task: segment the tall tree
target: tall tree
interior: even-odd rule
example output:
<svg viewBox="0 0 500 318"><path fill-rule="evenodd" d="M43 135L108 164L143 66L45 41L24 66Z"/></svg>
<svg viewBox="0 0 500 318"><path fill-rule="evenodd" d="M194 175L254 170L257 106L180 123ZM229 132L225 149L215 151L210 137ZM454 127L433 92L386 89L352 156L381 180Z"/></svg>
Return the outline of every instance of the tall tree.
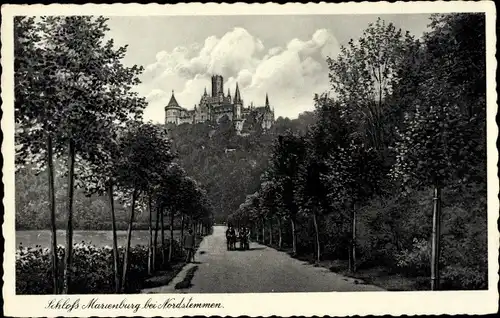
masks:
<svg viewBox="0 0 500 318"><path fill-rule="evenodd" d="M380 17L375 23L371 23L357 42L351 39L347 46L342 46L340 54L335 58L329 57L327 60L330 70L329 76L332 87L338 97L339 103L342 107L342 115L351 124L356 126L356 131L371 147L384 152L389 145L386 139L384 128L389 108L385 98L391 93L396 79L395 74L403 58L407 42L413 40L407 32L404 36L401 30L396 29L392 23L387 24Z"/></svg>
<svg viewBox="0 0 500 318"><path fill-rule="evenodd" d="M122 274L122 291L126 287L128 267L129 267L129 255L136 203L140 193L144 193L148 194L151 189L151 183L160 182L164 167L174 158L171 152L170 143L163 130L152 124L148 123L144 123L130 122L125 133L121 136L119 140L122 156L117 163L117 180L120 185L127 188L132 193L131 197L130 214L127 235L127 243L125 249Z"/></svg>
<svg viewBox="0 0 500 318"><path fill-rule="evenodd" d="M407 82L401 82L401 91L415 97L413 104L415 111L407 113L400 137L395 146L397 156L392 175L400 181L407 192L414 188L430 186L434 187L434 202L432 246L431 289L439 289L439 273L441 206L441 192L444 187L451 184L475 183L486 184L486 145L485 122L486 116L485 49L485 18L483 14L448 14L433 16L431 24L432 30L423 37L422 58L424 62L413 76L420 76L418 86L411 91Z"/></svg>
<svg viewBox="0 0 500 318"><path fill-rule="evenodd" d="M18 146L16 153L16 165L22 166L28 163L37 166L45 166L48 178L48 194L50 206L51 252L52 267L51 271L54 295L59 293L57 243L56 229L54 175L53 152L54 126L52 122L47 120L52 114L53 108L43 106L48 102L48 87L44 85L47 75L44 59L45 52L39 45L41 39L40 34L40 26L36 24L34 17L14 17L14 54L15 106L16 142Z"/></svg>
<svg viewBox="0 0 500 318"><path fill-rule="evenodd" d="M38 127L50 137L56 153L60 154L65 147L67 152L68 179L66 244L62 293L69 293L72 263L73 189L75 174L75 162L81 159L87 160L94 155L96 139L101 134L103 121L99 119L122 120L131 115L140 115L145 102L131 91L131 86L140 82L136 76L143 70L136 66L129 68L122 65L120 61L126 52L126 47L115 49L113 41L103 42L107 31L106 18L95 17L70 16L72 17L42 17L35 32L40 38L37 47L38 52L44 62L30 76L35 78L34 93L40 98L31 99L32 95L20 99L19 109L21 118L28 123L27 128ZM41 148L37 146L44 135L40 131L29 138L32 151Z"/></svg>
<svg viewBox="0 0 500 318"><path fill-rule="evenodd" d="M297 254L297 237L296 233L297 227L297 218L299 211L299 207L296 202L294 194L297 189L297 182L299 169L300 165L304 159L305 153L305 145L302 137L289 131L284 135L280 135L275 143L269 166L267 180L272 180L277 184L282 201L281 203L284 208L291 223L292 231L292 237L293 253Z"/></svg>

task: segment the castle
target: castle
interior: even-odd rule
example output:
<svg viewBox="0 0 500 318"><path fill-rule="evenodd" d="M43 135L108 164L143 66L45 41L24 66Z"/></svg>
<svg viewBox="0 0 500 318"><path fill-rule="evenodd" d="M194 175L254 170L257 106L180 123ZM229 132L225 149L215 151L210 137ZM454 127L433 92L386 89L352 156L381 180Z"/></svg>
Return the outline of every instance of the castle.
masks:
<svg viewBox="0 0 500 318"><path fill-rule="evenodd" d="M225 116L233 122L237 131L241 131L245 121L250 115L254 116L260 122L263 129L269 129L274 122L274 110L270 107L268 97L266 93L265 106L254 107L252 102L248 108L244 106L237 83L236 85L234 98L232 98L228 88L227 96L223 93L223 77L220 75L213 75L212 80L211 95L207 95L206 87L198 105L195 105L193 110L188 110L180 106L175 97L173 92L170 100L168 104L165 108L165 125L178 125L186 123L193 124L209 121L218 122Z"/></svg>

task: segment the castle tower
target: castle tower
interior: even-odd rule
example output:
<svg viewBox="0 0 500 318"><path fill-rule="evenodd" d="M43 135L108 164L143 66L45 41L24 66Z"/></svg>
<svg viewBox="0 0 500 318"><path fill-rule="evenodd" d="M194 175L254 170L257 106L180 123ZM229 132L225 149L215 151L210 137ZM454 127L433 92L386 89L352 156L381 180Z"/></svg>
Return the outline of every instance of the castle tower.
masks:
<svg viewBox="0 0 500 318"><path fill-rule="evenodd" d="M171 98L169 102L165 108L165 123L166 125L170 124L174 124L177 125L179 121L180 112L181 108L176 99L174 95L174 91L172 89L172 93Z"/></svg>
<svg viewBox="0 0 500 318"><path fill-rule="evenodd" d="M227 98L228 98L229 103L231 103L231 97L230 88L228 88Z"/></svg>
<svg viewBox="0 0 500 318"><path fill-rule="evenodd" d="M212 97L217 97L221 95L223 95L223 77L220 75L216 75L212 76Z"/></svg>

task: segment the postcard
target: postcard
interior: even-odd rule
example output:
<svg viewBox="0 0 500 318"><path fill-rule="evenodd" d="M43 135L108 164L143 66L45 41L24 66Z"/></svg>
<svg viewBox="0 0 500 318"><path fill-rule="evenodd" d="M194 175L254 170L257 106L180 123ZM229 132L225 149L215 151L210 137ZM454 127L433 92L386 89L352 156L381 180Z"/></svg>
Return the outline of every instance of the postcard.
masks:
<svg viewBox="0 0 500 318"><path fill-rule="evenodd" d="M4 311L7 316L25 317L156 316L311 316L455 314L481 314L498 312L499 185L497 165L496 10L493 2L449 2L237 4L168 4L2 5L2 142L4 197Z"/></svg>

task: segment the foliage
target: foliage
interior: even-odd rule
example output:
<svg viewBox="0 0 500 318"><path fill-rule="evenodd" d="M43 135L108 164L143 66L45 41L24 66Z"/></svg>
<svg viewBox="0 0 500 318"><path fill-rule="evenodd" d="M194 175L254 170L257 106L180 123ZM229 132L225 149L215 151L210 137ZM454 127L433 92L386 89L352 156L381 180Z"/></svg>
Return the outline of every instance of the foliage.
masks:
<svg viewBox="0 0 500 318"><path fill-rule="evenodd" d="M392 23L387 24L379 17L375 23L370 23L358 41L350 40L347 46L341 47L341 53L334 59L330 57L327 60L330 71L329 75L332 88L337 94L342 111L342 117L346 118L347 122L355 127L355 131L368 145L377 149L382 149L387 146L385 138L384 123L389 108L386 102L387 96L391 94L396 80L396 70L404 55L405 42L410 39L410 34L403 35L401 30L397 30Z"/></svg>
<svg viewBox="0 0 500 318"><path fill-rule="evenodd" d="M484 26L484 15L480 14L450 15L434 15L431 20L432 31L425 35L420 70L416 73L418 84L411 90L407 90L409 83L402 81L400 95L404 92L413 98L413 111L406 115L404 127L400 134L400 138L395 142L396 158L397 162L394 167L394 175L406 185L415 186L439 183L445 184L450 183L485 182L486 142L485 125L486 114L485 107L485 79L484 32L473 38L469 22L478 27ZM471 57L478 58L471 61Z"/></svg>
<svg viewBox="0 0 500 318"><path fill-rule="evenodd" d="M232 129L232 125L227 125L222 121L216 125L201 123L193 125L182 125L172 128L170 135L173 142L173 146L178 156L178 163L185 169L186 173L198 182L207 192L207 197L213 206L215 217L218 222L225 221L228 215L234 212L245 199L246 194L255 192L259 187L261 175L266 168L273 144L274 138L288 129L298 132L304 132L306 127L312 123L313 114L304 114L297 119L291 120L287 118L277 118L270 131L252 131L247 134L239 135Z"/></svg>
<svg viewBox="0 0 500 318"><path fill-rule="evenodd" d="M97 247L82 242L74 245L74 264L70 291L75 294L108 294L114 292L113 278L113 256L111 247ZM52 274L50 268L51 262L48 248L30 248L20 247L16 252L16 293L25 295L36 294L52 294L51 280ZM148 251L147 246L138 246L131 248L131 262L130 275L131 279L128 283L128 292L137 292L147 275L147 259ZM184 258L184 251L176 240L174 245L174 262L182 262ZM58 254L61 261L64 254L64 246L58 246ZM121 255L124 249L119 247ZM165 270L172 264L166 264ZM167 241L164 246L169 246ZM158 262L161 257L157 257Z"/></svg>
<svg viewBox="0 0 500 318"><path fill-rule="evenodd" d="M423 239L419 240L415 238L413 241L413 245L410 250L406 249L402 250L397 254L395 256L397 262L397 266L405 271L410 273L413 275L429 275L429 268L428 264L430 263L431 247L428 241Z"/></svg>

